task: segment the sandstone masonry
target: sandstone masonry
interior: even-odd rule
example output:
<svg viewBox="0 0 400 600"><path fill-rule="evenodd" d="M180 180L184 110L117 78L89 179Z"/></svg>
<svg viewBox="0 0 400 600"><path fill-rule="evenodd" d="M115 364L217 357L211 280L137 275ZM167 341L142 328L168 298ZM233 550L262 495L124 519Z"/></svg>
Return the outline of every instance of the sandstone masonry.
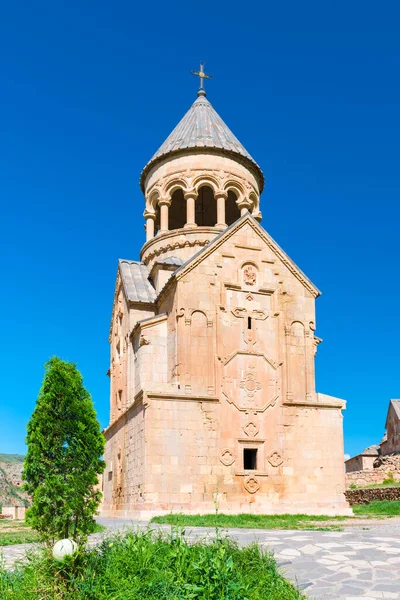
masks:
<svg viewBox="0 0 400 600"><path fill-rule="evenodd" d="M213 109L201 89L198 99L142 172L141 184L145 199L146 239L139 262L121 259L118 269L110 332L110 424L106 431L106 470L103 477L103 514L138 517L177 511L192 513L214 512L216 502L222 512L350 514L344 495L342 411L345 401L315 392L314 357L320 340L315 334L315 301L319 291L261 226L260 197L265 180L259 167Z"/></svg>

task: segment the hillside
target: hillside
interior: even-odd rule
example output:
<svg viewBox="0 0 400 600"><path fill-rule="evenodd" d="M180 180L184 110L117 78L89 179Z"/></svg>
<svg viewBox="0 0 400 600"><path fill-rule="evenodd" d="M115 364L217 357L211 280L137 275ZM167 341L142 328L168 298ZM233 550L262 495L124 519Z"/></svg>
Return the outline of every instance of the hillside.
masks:
<svg viewBox="0 0 400 600"><path fill-rule="evenodd" d="M21 490L23 463L24 457L20 455L6 454L0 454L0 505L6 506L23 505L27 503L27 495Z"/></svg>
<svg viewBox="0 0 400 600"><path fill-rule="evenodd" d="M0 464L1 462L8 463L23 463L25 458L23 455L15 454L8 454L0 453Z"/></svg>

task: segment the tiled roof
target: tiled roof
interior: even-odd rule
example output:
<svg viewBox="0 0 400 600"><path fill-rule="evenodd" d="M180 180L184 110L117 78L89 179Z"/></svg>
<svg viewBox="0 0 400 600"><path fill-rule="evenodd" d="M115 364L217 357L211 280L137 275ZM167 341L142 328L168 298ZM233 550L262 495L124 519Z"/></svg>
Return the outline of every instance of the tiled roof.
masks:
<svg viewBox="0 0 400 600"><path fill-rule="evenodd" d="M144 264L139 262L119 259L119 268L125 293L129 301L134 302L151 303L155 301L156 297L156 293L154 288L148 279L149 273L147 266Z"/></svg>
<svg viewBox="0 0 400 600"><path fill-rule="evenodd" d="M379 445L372 445L368 447L364 449L364 451L360 454L365 455L374 455L378 456L379 454Z"/></svg>
<svg viewBox="0 0 400 600"><path fill-rule="evenodd" d="M237 155L245 159L255 167L261 180L261 188L263 184L263 175L259 166L227 126L204 95L201 94L151 159L142 172L141 180L142 184L151 165L168 154L187 149L216 149L221 150L228 154Z"/></svg>

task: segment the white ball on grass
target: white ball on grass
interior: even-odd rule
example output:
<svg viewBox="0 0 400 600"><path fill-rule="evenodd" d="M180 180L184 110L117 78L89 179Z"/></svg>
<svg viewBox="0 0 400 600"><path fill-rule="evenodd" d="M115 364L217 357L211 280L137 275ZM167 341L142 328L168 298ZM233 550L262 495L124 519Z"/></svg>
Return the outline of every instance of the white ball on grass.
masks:
<svg viewBox="0 0 400 600"><path fill-rule="evenodd" d="M55 544L53 548L53 557L57 560L62 560L66 556L74 554L77 548L77 545L75 541L71 539L62 539Z"/></svg>

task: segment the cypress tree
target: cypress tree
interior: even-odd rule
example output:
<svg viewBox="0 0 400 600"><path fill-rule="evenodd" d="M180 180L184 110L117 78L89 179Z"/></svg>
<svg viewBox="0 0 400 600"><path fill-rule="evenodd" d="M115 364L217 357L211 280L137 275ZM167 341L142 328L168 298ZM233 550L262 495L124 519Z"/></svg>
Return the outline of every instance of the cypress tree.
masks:
<svg viewBox="0 0 400 600"><path fill-rule="evenodd" d="M104 470L105 464L102 459L105 443L90 395L83 385L82 377L75 364L53 357L45 364L45 375L34 411L28 424L26 441L28 448L23 470L24 488L32 497L32 505L26 513L26 522L41 534L42 538L49 541L56 539L71 537L77 540L83 539L93 530L95 522L93 518L101 500L101 492L96 488L99 476Z"/></svg>

